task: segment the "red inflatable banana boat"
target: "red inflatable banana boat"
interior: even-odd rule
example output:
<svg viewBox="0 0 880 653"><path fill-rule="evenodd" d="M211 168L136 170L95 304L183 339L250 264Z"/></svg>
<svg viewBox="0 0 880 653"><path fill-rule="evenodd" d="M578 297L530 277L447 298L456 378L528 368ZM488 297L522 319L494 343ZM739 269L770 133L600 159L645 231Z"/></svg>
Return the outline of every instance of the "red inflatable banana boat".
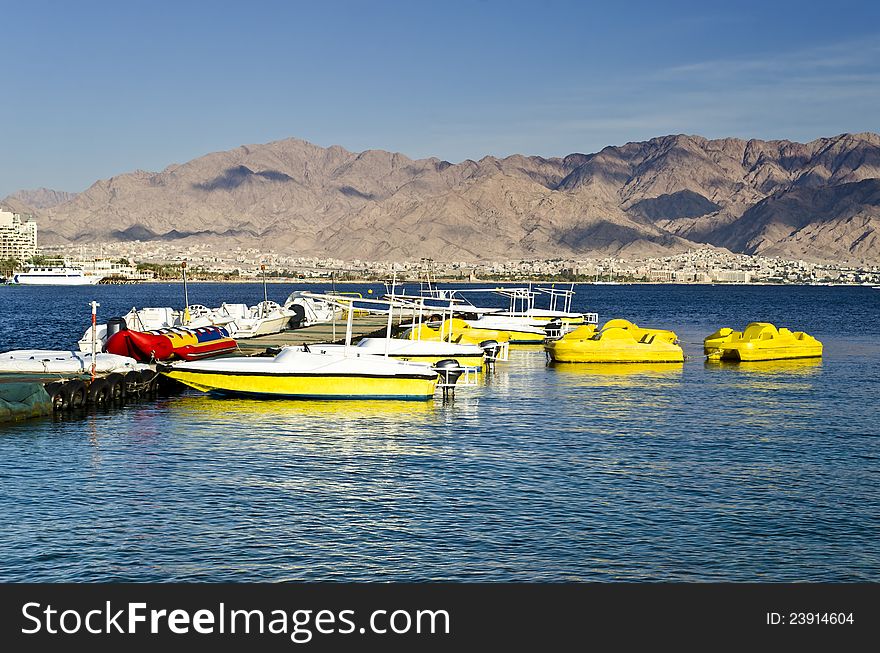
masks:
<svg viewBox="0 0 880 653"><path fill-rule="evenodd" d="M143 332L125 329L114 334L107 340L105 348L108 353L127 356L142 362L157 360L161 361L179 358L186 360L195 360L232 352L237 349L237 343L224 328L212 326L198 328L176 327Z"/></svg>

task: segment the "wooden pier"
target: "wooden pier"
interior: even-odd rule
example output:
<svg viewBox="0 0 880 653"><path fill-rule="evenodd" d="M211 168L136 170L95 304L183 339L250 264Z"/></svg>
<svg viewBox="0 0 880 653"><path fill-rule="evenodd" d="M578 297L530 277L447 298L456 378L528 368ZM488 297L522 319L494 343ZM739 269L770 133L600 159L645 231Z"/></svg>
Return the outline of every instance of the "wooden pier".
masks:
<svg viewBox="0 0 880 653"><path fill-rule="evenodd" d="M344 344L346 332L346 319L339 319L335 325L328 323L317 324L297 329L283 331L279 333L237 340L239 349L246 355L255 355L263 353L268 349L292 345L331 343ZM352 342L355 343L365 337L384 337L386 333L388 318L382 315L354 315L352 321ZM392 329L392 335L399 330L401 322L410 322L413 317L407 316L401 318L395 317Z"/></svg>

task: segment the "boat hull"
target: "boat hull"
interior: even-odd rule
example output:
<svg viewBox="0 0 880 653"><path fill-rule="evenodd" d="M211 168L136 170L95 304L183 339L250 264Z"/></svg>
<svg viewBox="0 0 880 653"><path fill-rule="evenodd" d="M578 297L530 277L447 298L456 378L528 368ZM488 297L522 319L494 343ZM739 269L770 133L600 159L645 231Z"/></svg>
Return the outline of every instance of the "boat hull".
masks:
<svg viewBox="0 0 880 653"><path fill-rule="evenodd" d="M275 374L244 372L216 372L204 370L186 370L178 368L162 372L168 377L201 391L221 395L289 399L334 399L403 400L426 401L432 398L435 392L437 379L416 375L410 376L369 376L361 374Z"/></svg>
<svg viewBox="0 0 880 653"><path fill-rule="evenodd" d="M102 277L94 276L71 276L67 277L60 275L32 276L28 276L27 273L13 276L13 282L19 285L38 286L84 286L95 285L101 281Z"/></svg>
<svg viewBox="0 0 880 653"><path fill-rule="evenodd" d="M748 362L784 360L807 358L822 358L823 350L822 344L817 345L789 347L783 346L768 348L761 348L741 346L735 346L723 347L720 353L712 357L713 360L726 360Z"/></svg>
<svg viewBox="0 0 880 653"><path fill-rule="evenodd" d="M552 360L561 363L680 363L684 361L684 355L680 347L673 345L655 348L636 343L631 346L611 347L581 347L566 345L559 346L557 342L547 346L547 350Z"/></svg>
<svg viewBox="0 0 880 653"><path fill-rule="evenodd" d="M421 324L408 330L404 338L411 340L451 342L455 344L466 344L479 345L488 340L493 340L497 342L508 342L508 336L496 331L486 331L479 329L471 329L461 320L453 320L453 327L450 334L449 320L442 325L444 337L441 338L441 330L433 328L426 324Z"/></svg>
<svg viewBox="0 0 880 653"><path fill-rule="evenodd" d="M235 335L241 338L248 338L279 333L286 328L290 320L290 316L286 315L282 315L274 318L263 319L259 324L256 329L249 330Z"/></svg>

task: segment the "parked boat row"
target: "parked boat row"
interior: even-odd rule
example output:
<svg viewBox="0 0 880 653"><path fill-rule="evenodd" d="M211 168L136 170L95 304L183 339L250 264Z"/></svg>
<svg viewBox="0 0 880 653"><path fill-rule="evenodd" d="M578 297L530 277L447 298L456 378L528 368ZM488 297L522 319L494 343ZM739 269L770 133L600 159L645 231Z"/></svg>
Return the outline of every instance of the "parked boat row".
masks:
<svg viewBox="0 0 880 653"><path fill-rule="evenodd" d="M624 319L611 319L599 328L596 314L572 312L573 289L519 288L481 289L509 299L507 308L473 305L462 290L398 293L393 283L389 294L375 299L340 293L295 292L282 305L266 300L254 306L225 303L215 309L193 304L179 311L168 308L134 308L125 315L97 325L93 314L93 326L78 343L82 352L10 352L0 356L0 370L81 375L90 373L93 383L99 375L159 374L197 390L223 396L307 399L398 399L424 401L433 397L438 387L447 392L459 384L469 385L493 363L506 360L511 346L542 344L551 360L559 363L675 365L686 359L676 332L668 329L643 327ZM773 360L822 356L822 344L807 334L764 323L750 323L741 333L725 327L705 339L703 348L709 360ZM345 342L284 346L257 356L242 356L235 340L317 323L333 322L345 318ZM377 333L353 343L353 318L368 313L387 316L384 337ZM393 327L395 313L413 319L395 336ZM536 308L535 297L547 296L548 307Z"/></svg>
<svg viewBox="0 0 880 653"><path fill-rule="evenodd" d="M340 312L320 298L305 297L302 290L291 294L283 305L270 301L264 301L250 307L245 304L222 303L220 307L212 308L199 304L190 304L180 311L169 307L146 307L139 309L134 307L124 316L113 318L104 324L95 324L95 334L90 326L77 343L80 351L91 352L94 339L100 349L106 348L108 336L120 330L125 330L149 333L171 329L197 329L205 327L222 327L230 339L244 339L281 332L287 328L297 328L317 323L329 322L339 316Z"/></svg>
<svg viewBox="0 0 880 653"><path fill-rule="evenodd" d="M424 320L420 312L418 320L413 322L407 336L412 339L443 340L451 342L476 344L489 340L516 345L540 345L549 337L558 337L579 325L597 323L598 316L594 313L572 312L571 305L574 293L573 284L567 289L535 287L472 289L444 289L430 288L417 295L403 295L402 298L422 302L425 309L434 312ZM468 298L477 293L498 295L508 300L508 308L474 305ZM536 307L536 299L540 296L548 297L547 308Z"/></svg>
<svg viewBox="0 0 880 653"><path fill-rule="evenodd" d="M585 323L586 315L569 311L573 289L551 293L551 306L539 312L534 306L535 291L528 289L492 289L510 299L509 310L476 306L454 293L458 291L398 295L392 282L389 294L380 299L355 298L339 294L300 293L299 298L311 305L331 306L344 312L347 317L345 344L326 344L284 348L272 358L231 357L199 362L187 361L158 365L162 374L199 390L225 395L301 398L354 398L423 400L432 397L438 385L452 388L464 374L466 379L506 353L509 343L541 343L548 335L543 325L554 319L572 325ZM352 320L356 311L386 313L388 319L385 337L365 337L356 346L351 343ZM392 338L393 315L396 310L412 316L414 321L400 338ZM559 297L568 298L562 310L556 310L554 303Z"/></svg>

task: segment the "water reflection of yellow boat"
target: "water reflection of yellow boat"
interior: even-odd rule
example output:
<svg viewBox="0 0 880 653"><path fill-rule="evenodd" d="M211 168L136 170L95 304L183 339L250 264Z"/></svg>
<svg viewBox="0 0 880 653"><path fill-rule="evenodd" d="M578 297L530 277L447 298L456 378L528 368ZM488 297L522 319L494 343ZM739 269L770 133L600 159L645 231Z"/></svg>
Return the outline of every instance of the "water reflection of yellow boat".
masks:
<svg viewBox="0 0 880 653"><path fill-rule="evenodd" d="M608 321L599 331L592 325L581 326L557 340L547 342L545 348L552 360L570 363L679 363L684 361L684 355L675 333L668 330L641 328L627 320L615 319Z"/></svg>
<svg viewBox="0 0 880 653"><path fill-rule="evenodd" d="M286 402L257 399L217 399L202 395L190 394L174 398L174 414L191 423L198 424L201 433L207 438L236 443L231 446L245 446L248 452L265 448L277 453L285 440L294 441L298 451L321 450L332 456L397 455L423 455L431 448L431 440L442 437L442 429L434 429L446 420L446 410L434 402L389 401L369 402L354 400L305 400ZM229 440L221 434L246 434L248 442L244 443L239 439Z"/></svg>
<svg viewBox="0 0 880 653"><path fill-rule="evenodd" d="M778 329L771 323L751 322L742 333L728 328L722 328L704 339L704 352L710 360L761 361L821 357L823 352L822 342L803 332L795 332L783 327Z"/></svg>
<svg viewBox="0 0 880 653"><path fill-rule="evenodd" d="M755 374L812 374L818 371L822 365L822 359L818 357L807 358L755 361L737 361L709 359L705 362L705 369L734 369Z"/></svg>
<svg viewBox="0 0 880 653"><path fill-rule="evenodd" d="M237 420L245 420L250 416L263 422L267 419L276 420L281 424L286 418L305 417L331 417L335 419L386 418L409 423L407 420L429 417L437 413L438 409L436 402L420 402L391 400L379 402L365 402L357 400L302 400L294 402L282 402L259 399L238 398L226 400L213 398L203 395L192 395L179 398L179 408L201 413L219 418L225 417Z"/></svg>

